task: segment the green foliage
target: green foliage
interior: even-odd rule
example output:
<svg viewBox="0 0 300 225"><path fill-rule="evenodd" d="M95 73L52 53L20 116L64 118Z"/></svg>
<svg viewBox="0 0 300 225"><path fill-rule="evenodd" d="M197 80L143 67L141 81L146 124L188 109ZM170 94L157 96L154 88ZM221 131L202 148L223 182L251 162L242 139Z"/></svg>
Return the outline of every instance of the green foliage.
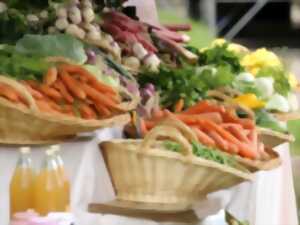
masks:
<svg viewBox="0 0 300 225"><path fill-rule="evenodd" d="M231 157L224 154L220 151L213 148L207 147L197 142L193 142L192 145L193 149L193 153L195 156L203 158L209 160L225 165L231 166L235 166L236 165L236 161L232 158ZM173 141L164 141L163 144L165 148L171 151L176 152L180 152L182 147L181 145Z"/></svg>
<svg viewBox="0 0 300 225"><path fill-rule="evenodd" d="M16 50L20 53L27 55L32 55L42 57L56 56L60 56L68 58L78 63L83 64L87 59L87 57L84 50L84 46L82 42L73 37L69 35L63 34L59 34L55 35L26 35L16 43Z"/></svg>
<svg viewBox="0 0 300 225"><path fill-rule="evenodd" d="M79 41L71 36L65 35L47 35L43 36L39 35L27 35L17 43L16 47L7 45L0 45L0 73L13 77L17 79L34 79L41 80L44 74L47 70L51 64L44 60L45 57L54 56L62 56L73 60L78 63L82 63L86 61L86 55L84 51L83 44Z"/></svg>
<svg viewBox="0 0 300 225"><path fill-rule="evenodd" d="M211 48L209 48L202 52L199 52L199 65L206 65L225 66L230 67L232 73L238 74L239 73L243 71L244 71L244 69L240 63L240 60L238 56L233 52L228 50L228 44L226 43L222 45L217 45Z"/></svg>
<svg viewBox="0 0 300 225"><path fill-rule="evenodd" d="M40 58L35 56L24 55L17 52L16 52L14 48L10 46L3 46L3 44L0 48L0 74L1 74L13 77L16 79L36 79L41 80L44 73L47 69L49 67L49 63L48 63L44 61Z"/></svg>
<svg viewBox="0 0 300 225"><path fill-rule="evenodd" d="M226 65L220 65L215 68L212 66L197 67L189 65L184 65L180 68L172 68L164 65L160 67L158 74L157 73L146 71L142 73L138 76L139 82L142 86L148 83L154 84L156 88L160 93L161 105L165 107L172 107L179 99L183 99L185 103L185 107L188 107L194 104L200 100L206 97L206 91L222 86L231 85L233 81L235 76L231 71L230 66Z"/></svg>

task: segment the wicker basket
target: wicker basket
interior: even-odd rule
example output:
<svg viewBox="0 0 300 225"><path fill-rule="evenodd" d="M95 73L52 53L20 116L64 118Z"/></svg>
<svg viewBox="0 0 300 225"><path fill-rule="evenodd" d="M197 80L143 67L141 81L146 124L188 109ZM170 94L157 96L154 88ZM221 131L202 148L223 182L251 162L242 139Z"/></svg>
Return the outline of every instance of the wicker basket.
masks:
<svg viewBox="0 0 300 225"><path fill-rule="evenodd" d="M58 141L70 136L73 136L80 132L86 132L95 130L99 128L108 127L125 124L130 121L130 114L124 114L110 118L101 120L86 120L78 118L74 118L62 115L55 115L42 112L39 111L32 96L23 85L12 79L0 75L0 83L5 83L15 88L24 98L29 104L29 109L21 105L17 105L5 99L0 97L0 143L11 144L41 144Z"/></svg>
<svg viewBox="0 0 300 225"><path fill-rule="evenodd" d="M178 204L182 207L189 207L196 201L204 197L209 193L230 187L240 183L251 179L251 174L247 172L194 156L192 150L191 141L197 140L194 133L185 125L181 123L176 124L176 127L163 123L150 131L143 140L114 140L101 143L101 147L116 193L118 200L149 203L170 204L174 205ZM171 139L179 143L183 146L183 153L172 152L162 149L161 141L159 141L162 137Z"/></svg>

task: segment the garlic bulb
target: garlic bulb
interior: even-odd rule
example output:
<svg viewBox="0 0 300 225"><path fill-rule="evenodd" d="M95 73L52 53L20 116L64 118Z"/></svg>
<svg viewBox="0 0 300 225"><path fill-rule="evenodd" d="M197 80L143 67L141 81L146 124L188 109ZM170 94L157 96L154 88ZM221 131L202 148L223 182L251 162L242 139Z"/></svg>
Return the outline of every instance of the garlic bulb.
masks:
<svg viewBox="0 0 300 225"><path fill-rule="evenodd" d="M6 11L7 10L7 6L4 2L0 2L0 13L2 13Z"/></svg>
<svg viewBox="0 0 300 225"><path fill-rule="evenodd" d="M84 39L85 35L85 31L77 26L78 25L72 24L71 24L67 27L66 32L67 33L76 37L80 39Z"/></svg>
<svg viewBox="0 0 300 225"><path fill-rule="evenodd" d="M36 15L32 14L28 14L26 18L28 22L32 23L36 23L39 22L39 19Z"/></svg>
<svg viewBox="0 0 300 225"><path fill-rule="evenodd" d="M41 11L39 15L40 17L40 18L44 19L48 19L48 17L49 15L47 10L42 10L44 11Z"/></svg>
<svg viewBox="0 0 300 225"><path fill-rule="evenodd" d="M88 0L82 0L81 4L83 7L87 7L92 8L92 2Z"/></svg>
<svg viewBox="0 0 300 225"><path fill-rule="evenodd" d="M67 18L67 9L63 7L61 7L57 9L56 12L56 16L59 18Z"/></svg>
<svg viewBox="0 0 300 225"><path fill-rule="evenodd" d="M95 15L93 9L89 7L85 7L82 11L82 15L84 20L86 23L90 23L95 19Z"/></svg>
<svg viewBox="0 0 300 225"><path fill-rule="evenodd" d="M69 0L69 4L72 5L77 5L81 2L78 0Z"/></svg>
<svg viewBox="0 0 300 225"><path fill-rule="evenodd" d="M69 24L66 18L60 18L56 20L55 25L58 30L65 30L68 26Z"/></svg>
<svg viewBox="0 0 300 225"><path fill-rule="evenodd" d="M81 13L80 9L76 6L73 6L69 8L68 12L68 16L69 18L72 22L72 23L76 24L76 25L81 23L82 19L81 17Z"/></svg>

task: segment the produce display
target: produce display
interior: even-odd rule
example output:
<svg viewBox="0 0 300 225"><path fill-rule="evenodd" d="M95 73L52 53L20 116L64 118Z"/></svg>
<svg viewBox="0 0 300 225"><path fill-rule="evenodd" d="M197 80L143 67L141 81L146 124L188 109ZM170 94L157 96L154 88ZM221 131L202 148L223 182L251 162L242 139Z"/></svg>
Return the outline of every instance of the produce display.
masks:
<svg viewBox="0 0 300 225"><path fill-rule="evenodd" d="M180 210L189 208L195 201L212 192L232 186L251 179L254 172L278 167L281 162L278 154L272 150L275 141L267 142L263 135L273 137L280 142L291 140L286 125L287 120L299 117L298 102L295 94L299 85L294 75L290 73L278 55L264 48L253 50L218 38L205 48L198 49L188 44L190 38L183 32L192 29L188 24L155 25L144 22L136 16L135 8L123 6L124 1L76 0L28 1L14 0L0 3L0 118L0 143L13 144L39 144L62 141L83 132L95 131L100 128L124 125L126 138L100 143L108 169L115 186L117 198L124 201L165 204L181 204ZM171 171L179 176L169 176ZM155 171L163 171L159 177ZM131 165L125 167L120 170L120 165Z"/></svg>

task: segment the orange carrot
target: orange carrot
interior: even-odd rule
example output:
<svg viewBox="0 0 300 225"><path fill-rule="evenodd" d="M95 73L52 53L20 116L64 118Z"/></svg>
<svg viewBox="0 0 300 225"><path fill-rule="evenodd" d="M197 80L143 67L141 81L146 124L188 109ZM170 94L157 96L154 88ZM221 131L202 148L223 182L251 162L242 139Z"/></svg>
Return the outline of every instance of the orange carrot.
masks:
<svg viewBox="0 0 300 225"><path fill-rule="evenodd" d="M86 93L82 90L79 82L75 79L67 72L63 70L60 70L60 75L64 84L65 84L68 90L76 97L80 99L85 99L86 97Z"/></svg>
<svg viewBox="0 0 300 225"><path fill-rule="evenodd" d="M164 117L165 113L166 112L162 110L157 108L153 108L152 113L152 118L156 119L160 119Z"/></svg>
<svg viewBox="0 0 300 225"><path fill-rule="evenodd" d="M107 107L113 108L117 109L117 104L109 98L106 97L104 93L103 94L99 92L87 84L83 83L82 85L81 83L82 88L87 95L89 97L94 101L100 104L102 104L106 106Z"/></svg>
<svg viewBox="0 0 300 225"><path fill-rule="evenodd" d="M227 111L222 113L222 117L224 121L224 122L229 123L237 123L241 125L246 129L253 129L255 126L255 124L253 120L245 118L244 119L240 118L236 115L236 113L235 109L228 109Z"/></svg>
<svg viewBox="0 0 300 225"><path fill-rule="evenodd" d="M23 81L20 82L23 84L33 97L33 98L38 99L42 99L43 97L43 95L37 90L33 89L30 85Z"/></svg>
<svg viewBox="0 0 300 225"><path fill-rule="evenodd" d="M203 144L208 146L213 147L216 145L215 141L201 130L197 127L192 127L194 131L197 136L199 141Z"/></svg>
<svg viewBox="0 0 300 225"><path fill-rule="evenodd" d="M59 101L62 100L62 95L55 89L46 85L43 84L39 86L39 90L45 95L55 100L55 101Z"/></svg>
<svg viewBox="0 0 300 225"><path fill-rule="evenodd" d="M186 123L191 124L197 123L198 120L210 120L216 123L222 123L222 118L220 114L216 112L212 113L208 113L196 114L188 114L190 115L182 114L175 114L176 117L180 120Z"/></svg>
<svg viewBox="0 0 300 225"><path fill-rule="evenodd" d="M251 147L249 145L242 143L235 137L230 133L220 126L211 121L207 120L202 120L204 121L200 121L201 124L205 129L215 131L223 138L229 142L230 142L238 146L239 150L239 154L245 157L250 158L256 158L257 154L256 149L251 149Z"/></svg>
<svg viewBox="0 0 300 225"><path fill-rule="evenodd" d="M49 86L50 86L56 81L58 74L57 68L55 67L50 67L47 72L45 76L44 77L43 83Z"/></svg>
<svg viewBox="0 0 300 225"><path fill-rule="evenodd" d="M59 79L54 83L54 87L58 89L65 100L69 103L73 103L74 101L74 99L68 91L63 82Z"/></svg>
<svg viewBox="0 0 300 225"><path fill-rule="evenodd" d="M14 89L9 86L4 84L0 84L0 95L13 102L20 102L19 95Z"/></svg>
<svg viewBox="0 0 300 225"><path fill-rule="evenodd" d="M155 126L157 122L157 121L144 120L145 125L148 130L151 130L154 126L155 128Z"/></svg>
<svg viewBox="0 0 300 225"><path fill-rule="evenodd" d="M95 107L101 116L108 117L112 114L111 113L109 109L105 106L101 104L96 102L95 105Z"/></svg>
<svg viewBox="0 0 300 225"><path fill-rule="evenodd" d="M183 113L186 114L196 114L212 112L218 112L222 113L225 112L225 107L223 106L217 105L208 101L202 101L184 111Z"/></svg>
<svg viewBox="0 0 300 225"><path fill-rule="evenodd" d="M208 134L215 142L219 149L220 148L221 150L228 151L229 151L229 147L227 142L215 131L211 130L213 131L209 131Z"/></svg>
<svg viewBox="0 0 300 225"><path fill-rule="evenodd" d="M114 95L116 95L116 92L109 86L98 81L97 78L88 71L82 67L77 65L65 64L61 65L62 70L63 68L66 72L70 73L74 73L79 74L84 77L85 77L92 87L99 91L104 92L108 92Z"/></svg>
<svg viewBox="0 0 300 225"><path fill-rule="evenodd" d="M246 143L250 143L249 139L248 139L246 134L245 134L243 129L239 128L238 126L230 125L231 126L227 126L225 129L227 130L239 140Z"/></svg>
<svg viewBox="0 0 300 225"><path fill-rule="evenodd" d="M148 130L145 124L145 121L142 119L140 119L140 127L142 135L143 136L145 136L148 132Z"/></svg>
<svg viewBox="0 0 300 225"><path fill-rule="evenodd" d="M96 113L89 105L82 103L81 103L79 107L79 110L82 118L87 119L96 119L97 117Z"/></svg>
<svg viewBox="0 0 300 225"><path fill-rule="evenodd" d="M36 103L39 109L44 112L53 113L59 113L49 105L49 103L43 100L36 100Z"/></svg>
<svg viewBox="0 0 300 225"><path fill-rule="evenodd" d="M182 99L178 100L178 101L175 105L175 112L179 113L180 112L183 110L184 106L184 101L185 100Z"/></svg>

